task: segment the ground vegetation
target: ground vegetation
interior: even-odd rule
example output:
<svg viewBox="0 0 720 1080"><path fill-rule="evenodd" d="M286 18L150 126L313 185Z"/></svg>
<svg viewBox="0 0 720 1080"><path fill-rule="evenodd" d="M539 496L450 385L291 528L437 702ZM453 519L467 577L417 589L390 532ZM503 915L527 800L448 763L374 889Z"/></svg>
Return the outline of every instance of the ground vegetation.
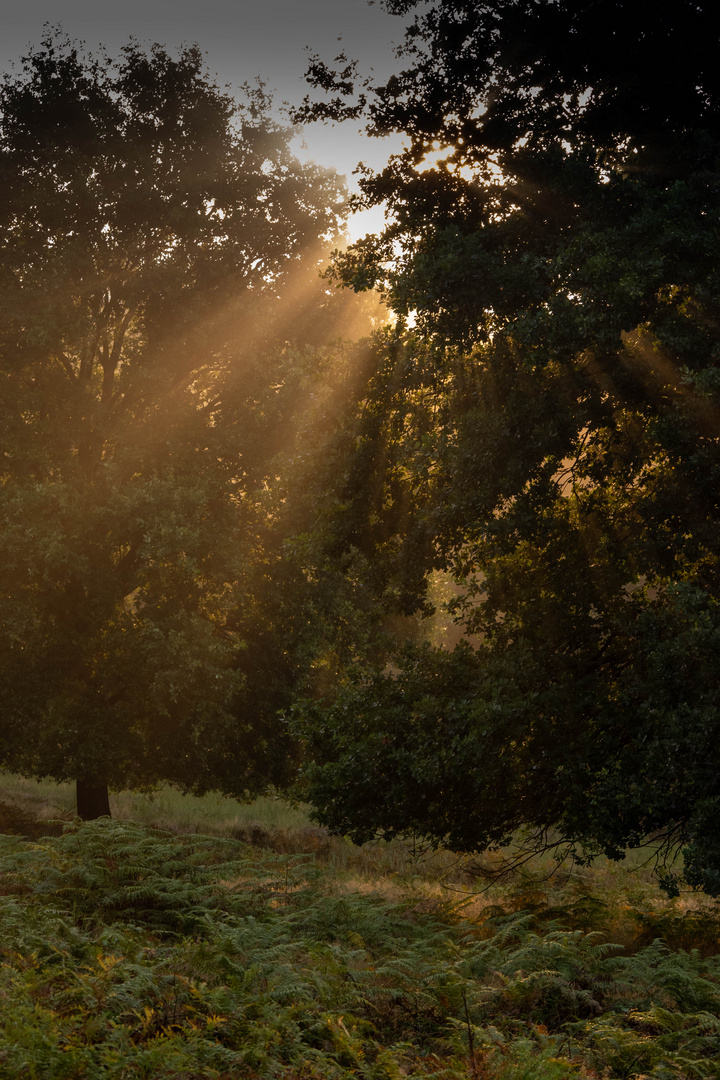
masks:
<svg viewBox="0 0 720 1080"><path fill-rule="evenodd" d="M671 949L660 941L615 946L601 927L609 912L575 897L574 917L556 907L554 914L535 911L488 905L471 915L412 890L395 900L343 887L336 876L306 856L280 855L219 838L180 836L109 820L68 826L62 836L32 843L4 836L0 846L3 1010L0 1025L0 1060L6 1077L83 1075L182 1077L428 1077L547 1078L612 1076L705 1077L717 1073L719 991L717 958L706 954L701 922L696 922L694 952Z"/></svg>

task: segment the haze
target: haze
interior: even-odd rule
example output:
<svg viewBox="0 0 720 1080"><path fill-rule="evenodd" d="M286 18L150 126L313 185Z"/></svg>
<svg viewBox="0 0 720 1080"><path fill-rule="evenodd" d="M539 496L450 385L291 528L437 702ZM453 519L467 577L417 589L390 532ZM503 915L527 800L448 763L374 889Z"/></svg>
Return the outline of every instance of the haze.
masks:
<svg viewBox="0 0 720 1080"><path fill-rule="evenodd" d="M387 14L375 0L264 0L258 3L245 0L205 0L201 3L173 0L129 0L121 5L87 0L29 0L4 14L0 64L5 71L42 38L43 25L61 26L71 38L83 40L91 51L102 44L113 54L132 36L143 42L159 42L173 49L185 43L197 42L206 54L209 69L234 91L243 83L260 77L274 90L277 101L298 102L309 89L303 78L310 52L331 59L342 50L359 60L363 72L372 69L378 78L391 72L393 64L392 44L402 38L403 20ZM336 126L313 125L303 133L308 156L347 175L351 187L355 185L351 174L361 159L376 167L382 164L393 146L390 141L363 137L353 123ZM350 228L353 238L374 227L378 214L358 216Z"/></svg>

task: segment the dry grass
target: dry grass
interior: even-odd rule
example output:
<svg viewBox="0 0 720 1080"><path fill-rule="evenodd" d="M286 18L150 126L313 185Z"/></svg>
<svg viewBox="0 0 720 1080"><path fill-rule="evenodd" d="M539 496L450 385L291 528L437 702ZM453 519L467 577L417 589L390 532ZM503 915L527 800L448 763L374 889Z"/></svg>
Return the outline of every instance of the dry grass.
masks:
<svg viewBox="0 0 720 1080"><path fill-rule="evenodd" d="M555 921L567 928L602 930L606 938L634 950L661 936L672 948L699 948L705 953L720 951L720 904L701 894L688 892L672 900L660 893L645 852L630 852L622 863L599 858L589 868L554 861L552 855L537 856L504 878L494 881L481 873L476 858L401 841L375 842L358 847L341 837L334 837L312 822L307 809L270 796L245 804L213 793L198 799L165 786L152 795L123 792L110 795L113 816L171 832L228 836L279 854L308 855L328 869L337 892L380 895L389 901L407 903L410 911L435 911L449 919L462 915L476 923L479 931L496 914L530 911L542 925ZM35 837L58 833L74 813L74 787L0 774L0 831Z"/></svg>

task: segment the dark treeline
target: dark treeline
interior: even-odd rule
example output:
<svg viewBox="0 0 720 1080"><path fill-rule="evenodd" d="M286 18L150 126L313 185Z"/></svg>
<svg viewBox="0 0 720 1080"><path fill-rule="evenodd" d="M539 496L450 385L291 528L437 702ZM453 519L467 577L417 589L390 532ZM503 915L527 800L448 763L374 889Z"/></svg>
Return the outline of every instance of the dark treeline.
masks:
<svg viewBox="0 0 720 1080"><path fill-rule="evenodd" d="M3 531L2 761L19 772L79 780L79 792L168 780L188 790L243 794L294 783L325 825L356 838L413 832L465 852L503 845L523 826L535 845L562 844L584 859L652 841L684 852L684 881L720 894L718 517L720 352L720 138L717 12L706 3L532 2L385 1L388 9L411 17L395 75L382 86L360 78L349 58L314 59L308 76L326 98L297 107L295 119L361 117L372 134L403 133L407 148L362 181L364 203L388 207L385 230L335 254L332 280L316 275L341 229L347 197L334 174L297 161L260 91L238 107L212 84L193 49L176 58L130 46L109 72L54 38L45 42L1 92ZM427 633L439 583L445 583L461 641L452 649ZM393 322L373 331L372 322L373 289L393 312Z"/></svg>

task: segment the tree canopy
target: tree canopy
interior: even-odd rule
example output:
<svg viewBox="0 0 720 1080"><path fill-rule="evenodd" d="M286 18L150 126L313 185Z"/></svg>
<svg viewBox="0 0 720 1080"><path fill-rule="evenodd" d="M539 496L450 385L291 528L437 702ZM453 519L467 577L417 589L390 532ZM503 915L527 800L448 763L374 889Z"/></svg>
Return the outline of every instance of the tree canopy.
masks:
<svg viewBox="0 0 720 1080"><path fill-rule="evenodd" d="M364 434L357 445L375 480L353 504L354 524L347 539L382 557L389 541L377 523L401 519L393 565L414 570L393 579L404 609L424 603L423 583L433 571L452 576L465 641L454 651L409 645L389 668L355 672L333 703L307 708L303 724L316 756L306 783L323 821L358 838L412 829L467 851L502 844L522 825L543 842L558 840L615 856L651 835L685 847L685 880L720 893L718 589L720 284L716 257L720 236L720 111L717 13L710 4L592 2L416 3L387 0L390 11L417 12L399 52L402 68L383 85L359 87L345 56L336 71L315 58L310 78L337 96L322 106L305 105L304 115L365 115L372 133L403 132L407 145L379 174L364 174L365 201L388 206L388 228L337 257L337 275L356 290L377 284L400 319L383 382L369 388Z"/></svg>
<svg viewBox="0 0 720 1080"><path fill-rule="evenodd" d="M162 778L196 791L218 788L241 794L287 778L291 758L287 733L276 717L285 684L279 668L273 697L260 659L274 616L258 616L256 566L262 565L273 457L292 418L287 386L302 376L288 343L295 335L283 303L301 281L316 325L333 323L332 303L317 280L318 248L338 231L345 215L346 191L334 172L298 160L290 149L292 130L276 123L260 86L240 105L215 86L196 47L172 57L164 48L128 45L118 61L94 60L52 34L0 86L0 379L1 484L0 589L3 597L0 762L26 774L78 781L78 809L85 817L107 810L107 786L149 786Z"/></svg>

